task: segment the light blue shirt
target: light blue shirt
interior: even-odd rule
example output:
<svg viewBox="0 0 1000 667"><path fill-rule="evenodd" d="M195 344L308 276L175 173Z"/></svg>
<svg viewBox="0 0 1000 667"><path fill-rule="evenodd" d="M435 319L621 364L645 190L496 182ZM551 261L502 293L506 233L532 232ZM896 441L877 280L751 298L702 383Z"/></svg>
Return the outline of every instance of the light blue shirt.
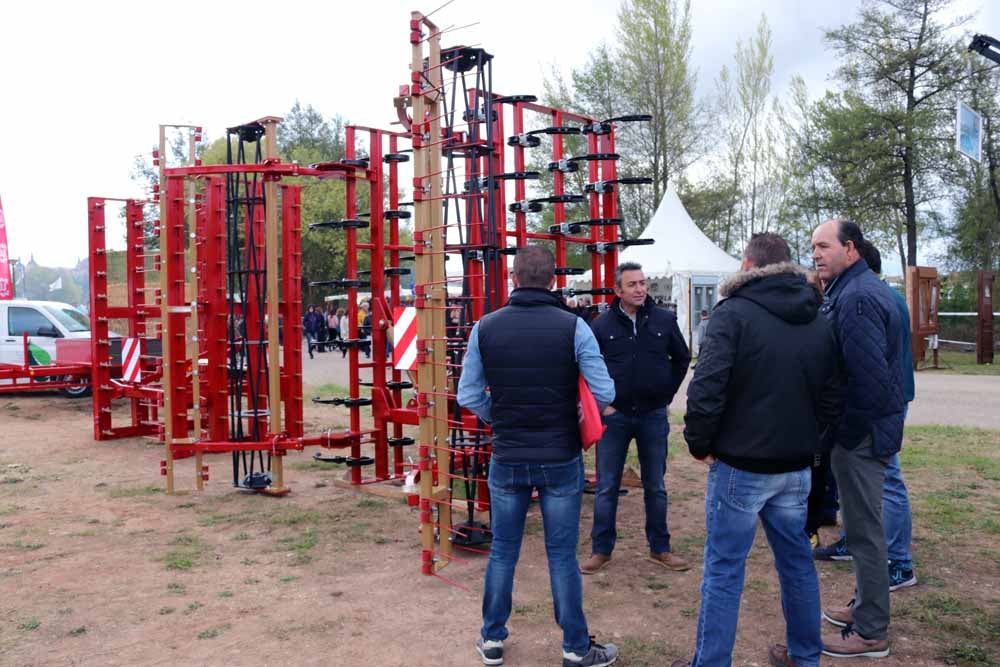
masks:
<svg viewBox="0 0 1000 667"><path fill-rule="evenodd" d="M582 318L577 318L574 340L576 360L581 373L588 384L601 411L615 399L615 388L593 332ZM478 330L479 324L477 321L470 334L467 348L464 358L457 394L457 403L471 411L487 423L491 420L491 399L487 389L486 379L478 344Z"/></svg>

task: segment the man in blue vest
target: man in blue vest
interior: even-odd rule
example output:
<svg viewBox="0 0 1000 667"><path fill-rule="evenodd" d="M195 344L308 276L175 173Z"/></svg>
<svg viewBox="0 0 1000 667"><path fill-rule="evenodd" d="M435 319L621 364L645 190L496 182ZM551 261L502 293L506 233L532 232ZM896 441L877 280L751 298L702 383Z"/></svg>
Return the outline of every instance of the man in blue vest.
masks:
<svg viewBox="0 0 1000 667"><path fill-rule="evenodd" d="M563 630L562 654L564 667L597 667L614 664L619 651L613 644L599 645L590 638L582 604L582 580L576 555L584 480L584 473L577 407L578 379L582 373L602 411L615 399L614 387L589 325L566 308L560 296L549 291L555 282L555 260L552 253L541 245L519 248L514 260L513 291L506 306L482 318L471 330L456 401L490 424L494 434L489 471L492 544L484 579L483 626L475 647L486 665L502 665L506 625L512 609L513 579L523 537L526 513L534 490L538 490L556 621Z"/></svg>
<svg viewBox="0 0 1000 667"><path fill-rule="evenodd" d="M889 653L888 631L890 615L888 556L882 521L882 493L888 465L901 446L905 406L900 337L901 317L892 296L871 270L861 253L868 243L857 224L844 220L830 220L817 227L812 236L813 258L820 278L826 287L823 311L834 327L844 374L844 414L832 430L831 467L839 487L844 527L853 558L856 583L856 603L850 606L851 620L838 634L824 638L824 654L834 657L886 657ZM843 617L844 608L824 610L824 617L831 622Z"/></svg>
<svg viewBox="0 0 1000 667"><path fill-rule="evenodd" d="M690 363L690 353L678 327L676 315L669 310L657 307L647 292L647 283L640 264L625 261L615 271L615 300L591 325L615 383L615 399L610 414L603 418L608 428L597 447L597 489L594 502L594 522L592 532L592 555L581 567L584 574L592 574L604 568L610 561L616 541L616 516L621 482L629 443L635 438L643 488L646 537L651 561L670 570L681 571L689 569L689 561L672 552L667 521L667 494L664 483L669 429L667 408L683 380Z"/></svg>

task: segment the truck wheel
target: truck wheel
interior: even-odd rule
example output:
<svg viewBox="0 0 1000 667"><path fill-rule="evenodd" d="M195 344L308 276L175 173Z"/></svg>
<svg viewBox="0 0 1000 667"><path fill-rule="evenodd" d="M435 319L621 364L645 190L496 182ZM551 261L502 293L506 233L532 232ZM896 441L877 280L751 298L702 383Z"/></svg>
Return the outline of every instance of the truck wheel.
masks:
<svg viewBox="0 0 1000 667"><path fill-rule="evenodd" d="M89 378L85 378L80 384L72 387L61 389L60 392L65 396L71 398L83 398L91 395L91 390L90 382ZM64 376L63 381L71 381L71 376Z"/></svg>

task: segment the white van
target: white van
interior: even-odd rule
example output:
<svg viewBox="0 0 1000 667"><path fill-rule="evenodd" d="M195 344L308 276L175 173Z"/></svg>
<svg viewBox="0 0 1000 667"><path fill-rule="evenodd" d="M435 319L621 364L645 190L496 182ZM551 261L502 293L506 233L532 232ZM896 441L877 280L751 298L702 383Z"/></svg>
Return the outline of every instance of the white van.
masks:
<svg viewBox="0 0 1000 667"><path fill-rule="evenodd" d="M23 335L27 332L29 344L42 349L55 362L61 361L57 355L56 343L57 339L90 339L90 323L88 317L69 304L47 301L23 300L0 301L0 363L23 365L24 361ZM61 390L67 395L77 397L89 394L89 385Z"/></svg>

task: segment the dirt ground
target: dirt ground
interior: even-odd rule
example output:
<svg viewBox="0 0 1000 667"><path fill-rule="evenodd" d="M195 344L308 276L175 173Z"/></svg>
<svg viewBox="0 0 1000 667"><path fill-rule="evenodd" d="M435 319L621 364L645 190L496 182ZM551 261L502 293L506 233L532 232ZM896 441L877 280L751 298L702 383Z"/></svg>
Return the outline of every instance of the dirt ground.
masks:
<svg viewBox="0 0 1000 667"><path fill-rule="evenodd" d="M72 665L243 664L412 666L481 664L472 647L480 622L481 581L486 557L471 554L442 571L458 585L419 575L418 517L403 503L333 486L344 470L312 463L309 453L290 456L287 475L293 494L281 499L237 493L228 485L229 458L211 458L211 479L205 491L165 495L158 471L162 448L142 439L94 443L89 402L48 395L0 397L0 665ZM995 665L1000 659L1000 551L1000 432L916 428L904 466L915 498L915 549L921 585L893 594L892 656L880 665ZM696 564L688 573L670 573L645 560L641 491L624 496L619 512L620 541L611 567L585 580L585 605L592 634L622 647L621 665L664 665L692 653L699 599L705 468L683 453L675 424L667 477L674 548ZM533 507L518 572L506 665L559 665L560 634L553 622L539 513ZM749 561L734 664L764 666L768 644L783 640L783 623L772 557L760 532ZM818 564L825 603L844 603L852 596L853 576L848 565ZM307 418L314 426L342 423L345 413L308 406ZM580 555L589 553L592 496L585 499ZM178 463L180 485L190 489L191 462Z"/></svg>

